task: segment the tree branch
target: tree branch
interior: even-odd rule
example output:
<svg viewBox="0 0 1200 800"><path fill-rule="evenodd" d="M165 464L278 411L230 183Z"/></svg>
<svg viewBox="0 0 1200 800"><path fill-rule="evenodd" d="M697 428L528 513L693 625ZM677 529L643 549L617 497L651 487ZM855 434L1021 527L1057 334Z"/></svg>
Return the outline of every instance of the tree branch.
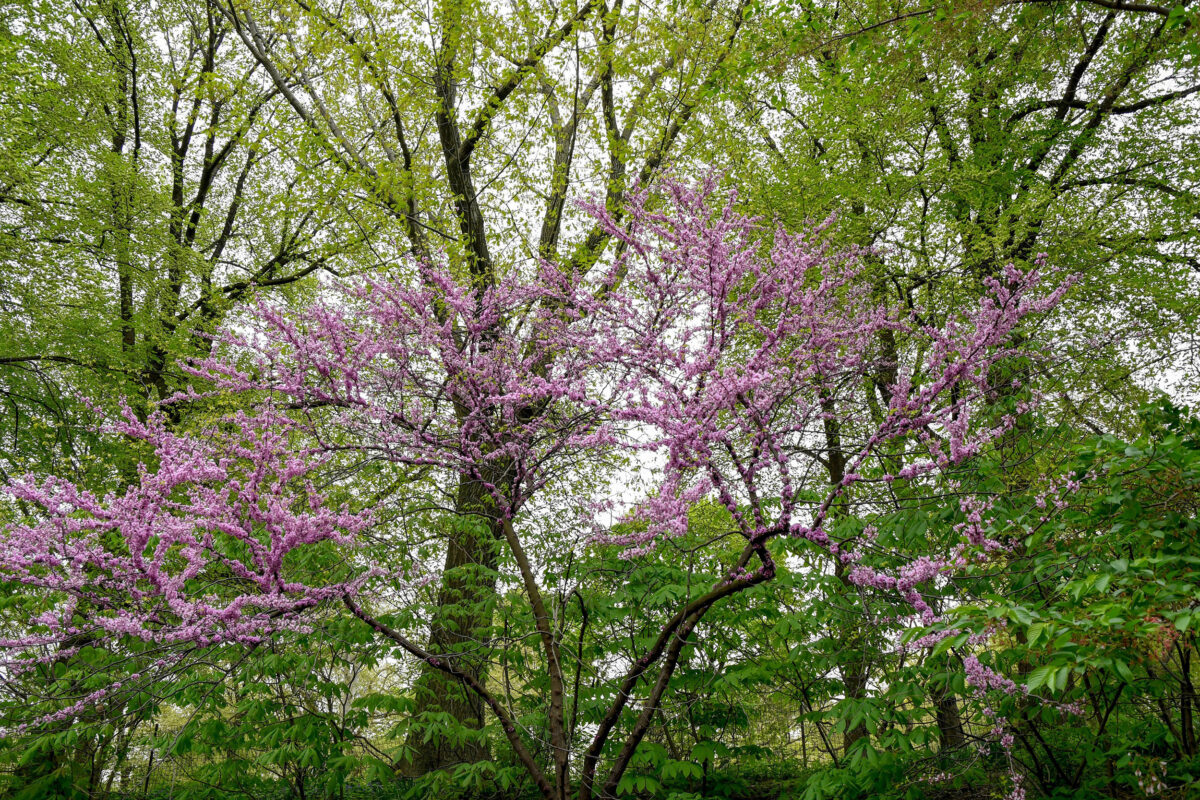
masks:
<svg viewBox="0 0 1200 800"><path fill-rule="evenodd" d="M1115 11L1125 11L1137 13L1151 13L1166 16L1170 14L1170 7L1149 4L1120 2L1119 0L1079 0L1083 3ZM1023 3L1059 4L1062 0L1011 0L1014 4Z"/></svg>
<svg viewBox="0 0 1200 800"><path fill-rule="evenodd" d="M514 752L545 797L554 798L553 788L540 769L518 734L516 724L499 701L494 698L478 680L469 674L458 669L444 659L430 653L389 626L369 615L348 595L343 595L343 602L353 614L377 632L400 645L403 649L432 667L456 679L482 699L497 717Z"/></svg>
<svg viewBox="0 0 1200 800"><path fill-rule="evenodd" d="M536 45L528 56L516 66L504 82L494 87L490 96L478 113L469 131L459 147L458 156L459 161L464 163L468 162L479 140L486 131L491 121L509 95L518 88L528 75L534 72L544 56L569 36L576 26L588 16L594 7L594 0L587 0L577 14Z"/></svg>
<svg viewBox="0 0 1200 800"><path fill-rule="evenodd" d="M719 600L768 579L769 575L763 571L749 577L738 577L739 573L764 544L747 544L726 579L707 593L687 604L669 620L650 649L628 669L617 691L616 698L602 719L585 755L579 798L583 800L590 800L595 777L595 772L603 747L629 701L635 687L651 666L671 648L675 648L677 639L680 650L687 634L678 638L677 633L698 611L701 617L704 611ZM686 629L689 634L695 623ZM662 681L662 670L658 679Z"/></svg>

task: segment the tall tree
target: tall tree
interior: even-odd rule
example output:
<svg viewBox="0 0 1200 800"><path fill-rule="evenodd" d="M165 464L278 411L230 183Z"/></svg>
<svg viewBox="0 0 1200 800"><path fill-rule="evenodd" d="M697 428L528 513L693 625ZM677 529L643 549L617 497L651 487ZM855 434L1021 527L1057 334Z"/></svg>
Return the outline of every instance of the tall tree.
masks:
<svg viewBox="0 0 1200 800"><path fill-rule="evenodd" d="M653 179L730 63L742 57L738 42L746 18L746 3L711 1L672 10L593 1L545 6L518 4L507 10L459 0L417 6L366 1L332 4L300 1L282 4L222 3L222 12L304 126L316 156L334 162L355 179L365 200L380 207L397 222L411 254L426 260L445 247L481 298L497 285L498 276L539 258L559 265L565 274L588 271L609 245L610 232L571 213L571 201L600 191L608 208L618 211L629 184ZM435 653L458 648L486 657L501 531L490 512L484 477L459 484L453 502L459 520L447 533L438 605L428 644ZM479 727L484 711L479 701L431 670L421 694L422 710L446 709L469 727ZM459 745L421 735L413 738L415 772L479 758L482 752L469 738ZM469 668L478 677L484 665L480 659Z"/></svg>
<svg viewBox="0 0 1200 800"><path fill-rule="evenodd" d="M1197 11L1186 2L1170 6L1096 3L1080 0L935 7L795 4L775 18L778 33L764 44L779 59L780 69L761 71L739 88L743 119L757 130L758 148L732 146L732 140L714 136L713 157L734 163L734 172L762 188L755 202L786 219L820 218L836 210L848 240L877 246L879 288L902 306L941 310L979 292L981 276L995 275L1006 263L1030 263L1039 251L1083 278L1079 290L1059 311L1086 350L1072 368L1081 374L1057 388L1062 412L1083 426L1113 426L1143 399L1129 373L1170 362L1180 347L1189 349L1200 231L1196 191L1200 165L1196 123L1200 116L1200 56L1195 43ZM1097 391L1110 400L1111 417L1097 419L1084 399Z"/></svg>
<svg viewBox="0 0 1200 800"><path fill-rule="evenodd" d="M844 240L874 247L873 272L881 298L937 318L982 292L982 281L1010 263L1029 264L1039 252L1081 276L1081 287L1059 310L1063 346L1076 351L1042 381L1013 364L993 376L1003 393L1015 377L1050 395L1047 405L1082 434L1126 426L1167 364L1185 365L1193 353L1200 227L1196 188L1200 169L1200 55L1195 44L1196 11L1185 2L1173 7L1082 2L873 6L869 4L786 4L771 17L776 26L762 43L777 63L730 88L744 114L726 138L714 135L708 157L730 163L732 173L759 187L751 201L766 212L791 220L837 213ZM847 696L863 697L868 678L862 660L849 651L841 670ZM836 486L841 476L840 432L834 414L825 429L828 473ZM937 711L946 742L962 742L950 697ZM888 403L886 373L864 389L874 402ZM1013 462L1029 460L1031 438L1011 437ZM905 345L884 332L880 347L900 353ZM836 639L858 642L860 633L839 629ZM866 735L861 725L848 733L847 742Z"/></svg>
<svg viewBox="0 0 1200 800"><path fill-rule="evenodd" d="M132 481L143 453L135 442L91 435L98 407L111 412L122 395L145 417L153 403L184 387L178 361L209 352L211 332L256 292L301 287L307 275L338 268L338 258L357 241L318 168L299 169L293 156L279 147L290 139L287 114L280 117L278 93L256 81L260 67L243 55L227 21L210 5L170 1L151 5L103 0L70 4L12 3L0 13L6 55L0 69L0 274L0 431L0 474L6 478L34 468L70 475L97 492ZM56 749L24 767L32 791L38 791L33 772L52 777L60 769L75 791L99 792L108 759L124 757L130 732L149 714L145 705L129 712L129 728ZM7 685L8 700L35 705L46 692L44 672ZM86 638L66 646L56 667L74 675L88 667L72 655L90 643ZM18 594L6 615L37 613Z"/></svg>
<svg viewBox="0 0 1200 800"><path fill-rule="evenodd" d="M76 389L101 398L116 391L148 401L167 396L182 387L175 360L208 352L208 338L233 303L247 299L250 290L293 284L318 270L334 268L333 260L351 241L315 171L299 170L279 146L290 137L278 118L278 92L259 85L257 64L241 56L228 23L211 6L170 2L148 7L107 0L66 7L23 4L8 7L13 59L6 59L5 180L1 196L0 263L7 312L0 353L0 370L7 397L6 428L26 458L39 423L66 413ZM45 405L60 397L57 409Z"/></svg>

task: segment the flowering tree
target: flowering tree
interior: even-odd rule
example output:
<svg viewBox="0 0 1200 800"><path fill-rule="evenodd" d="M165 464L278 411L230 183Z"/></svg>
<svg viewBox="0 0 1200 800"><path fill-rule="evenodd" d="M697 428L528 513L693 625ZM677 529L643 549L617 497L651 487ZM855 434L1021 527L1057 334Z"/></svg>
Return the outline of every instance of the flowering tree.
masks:
<svg viewBox="0 0 1200 800"><path fill-rule="evenodd" d="M158 420L120 423L119 431L154 444L157 461L124 496L94 499L62 480L19 483L9 491L41 508L33 522L8 528L0 546L0 567L8 577L57 597L53 611L34 621L30 634L4 643L30 657L41 647L90 629L160 643L254 643L303 621L314 606L333 600L412 656L458 681L491 711L519 762L546 798L612 796L653 718L695 629L716 603L773 578L772 539L799 536L852 568L855 583L898 590L927 621L934 617L917 588L964 558L901 553L907 565L888 573L863 564L864 550L829 535L830 513L884 449L909 444L918 454L902 469L870 480L909 481L961 462L1012 423L975 421L994 364L1015 352L1010 336L1025 318L1049 309L1064 289L1033 297L1040 276L1008 269L981 303L935 329L877 303L860 275L860 253L822 245L819 230L803 236L765 229L735 210L734 197L718 205L712 180L697 187L668 183L659 206L643 191L620 222L598 206L590 210L621 247L612 264L583 276L544 262L483 289L435 263L415 263L416 280L365 281L335 304L319 304L295 316L262 305L250 333L226 335L224 353L195 366L196 375L262 402L259 412L234 418L233 431L196 437L168 432ZM323 457L346 449L463 478L485 498L528 602L547 674L548 766L536 757L526 734L494 689L455 653L432 652L380 618L368 586L394 578L347 557L336 580L309 584L290 575L289 556L299 550L351 544L370 518L329 506L307 480ZM743 547L715 584L685 596L642 654L622 667L609 705L584 741L569 717L563 643L522 532L533 498L585 454L641 453L660 464L658 490L636 506L634 533L595 532L627 546L630 558L686 530L688 509L706 498L725 507ZM922 344L923 358L894 366L889 407L874 415L852 399L883 358L875 346L884 330ZM839 486L809 477L831 409L836 408L848 461ZM963 529L966 545L990 548L976 514ZM607 498L586 495L578 503L593 507ZM96 611L80 621L81 603Z"/></svg>

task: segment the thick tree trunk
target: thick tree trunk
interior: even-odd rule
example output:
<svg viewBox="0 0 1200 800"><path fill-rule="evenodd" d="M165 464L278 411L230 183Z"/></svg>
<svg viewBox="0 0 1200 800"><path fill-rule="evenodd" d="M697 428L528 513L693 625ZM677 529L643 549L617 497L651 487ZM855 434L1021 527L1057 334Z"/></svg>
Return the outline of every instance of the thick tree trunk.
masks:
<svg viewBox="0 0 1200 800"><path fill-rule="evenodd" d="M855 615L850 613L838 632L842 645L837 657L839 674L842 680L845 699L851 700L861 700L867 696L869 672L868 665L864 655L861 626L855 624ZM849 755L858 741L869 736L869 732L864 721L845 731L843 738L843 756ZM848 608L857 608L857 596L840 561L835 568L835 573L844 589L842 598Z"/></svg>
<svg viewBox="0 0 1200 800"><path fill-rule="evenodd" d="M955 695L948 690L944 690L936 696L936 716L939 732L939 739L942 751L948 751L957 749L965 745L965 739L961 716Z"/></svg>
<svg viewBox="0 0 1200 800"><path fill-rule="evenodd" d="M861 641L861 628L855 622L862 617L855 613L850 613L839 627L838 634L843 646L836 657L846 699L859 700L866 696L868 672ZM827 395L821 402L824 415L824 431L826 439L826 458L831 487L835 490L842 485L846 472L846 459L841 440L841 430L836 415L836 401ZM856 592L840 559L835 559L835 574L841 585L841 598L848 608L856 608ZM864 721L845 731L843 742L843 753L847 755L858 741L869 735ZM844 511L844 503L837 503L829 515L831 520Z"/></svg>
<svg viewBox="0 0 1200 800"><path fill-rule="evenodd" d="M449 534L442 581L432 622L428 650L435 655L452 655L459 668L486 684L485 672L489 650L488 639L496 587L501 525L489 511L491 499L479 483L461 478L456 499L459 522ZM417 683L417 713L442 711L451 714L460 725L475 729L482 728L485 710L479 696L464 689L462 682L426 665ZM435 734L426 741L423 729L410 735L408 744L413 754L407 769L415 776L456 764L484 760L488 755L485 747L475 742L455 743Z"/></svg>

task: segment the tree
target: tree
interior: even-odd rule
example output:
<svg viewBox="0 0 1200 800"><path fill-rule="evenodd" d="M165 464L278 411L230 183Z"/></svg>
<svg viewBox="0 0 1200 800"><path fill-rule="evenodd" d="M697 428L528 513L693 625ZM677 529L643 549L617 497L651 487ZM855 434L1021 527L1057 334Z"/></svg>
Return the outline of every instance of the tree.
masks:
<svg viewBox="0 0 1200 800"><path fill-rule="evenodd" d="M354 240L338 223L337 210L321 192L319 171L296 171L278 145L290 135L278 114L278 93L256 85L257 67L235 51L228 23L211 7L168 2L148 9L117 1L61 7L17 3L5 12L12 59L5 59L3 189L0 193L0 285L7 311L0 335L0 386L5 395L6 475L41 451L46 468L65 457L79 470L88 469L86 439L73 444L73 432L86 428L87 412L72 401L76 390L97 398L126 395L138 409L179 389L175 359L207 352L210 334L251 291L297 287L313 272L332 269Z"/></svg>
<svg viewBox="0 0 1200 800"><path fill-rule="evenodd" d="M1008 262L1026 265L1038 251L1080 278L1079 288L1058 312L1084 347L1046 401L1080 429L1116 430L1147 397L1127 376L1173 360L1195 319L1197 120L1200 116L1200 57L1195 44L1196 10L1184 2L1171 7L1078 1L929 6L829 7L804 2L772 17L776 33L763 40L780 65L734 87L755 139L734 126L729 139L714 135L710 159L731 166L762 208L791 221L839 213L844 240L877 247L879 290L901 306L925 305L933 313L979 295L981 276L993 275Z"/></svg>
<svg viewBox="0 0 1200 800"><path fill-rule="evenodd" d="M571 759L578 758L578 796L612 795L650 726L698 625L713 606L772 579L776 569L770 546L780 536L806 540L836 564L862 559L861 542L834 539L828 526L831 508L855 485L913 482L971 456L1007 426L972 424L992 367L1015 351L1010 338L1024 319L1054 307L1065 287L1034 299L1038 275L1007 269L986 300L939 330L891 314L871 302L857 253L835 251L814 237L774 230L772 242L730 203L713 206L713 182L695 189L670 183L662 212L639 192L623 223L599 206L592 209L605 231L625 244L621 254L601 276L565 275L552 262L483 293L432 262L415 263L421 280L364 282L338 303L315 306L297 319L261 305L254 334L225 336L240 351L206 360L196 373L227 389L266 395L258 414L237 416L222 445L128 418L117 430L154 442L160 464L126 494L99 500L60 480L20 483L11 490L41 509L38 519L6 529L2 563L7 576L65 601L33 621L30 633L9 643L39 664L38 649L96 627L151 646L207 647L228 642L254 645L299 624L316 605L335 600L401 650L463 685L488 707L515 756L545 798L565 798L572 790ZM544 704L550 739L548 770L535 758L521 726L487 679L475 676L461 652L430 650L391 624L369 589L396 581L337 551L368 524L363 515L327 508L311 485L316 453L372 452L398 464L443 472L453 485L474 484L488 500L486 523L500 528L527 602L550 690ZM691 586L639 657L621 666L589 740L569 721L567 649L526 546L531 498L584 453L602 457L621 452L657 453L663 459L658 492L637 504L635 527L606 535L633 556L685 531L690 508L706 496L723 507L739 549L712 586ZM824 398L849 396L877 368L876 335L886 327L928 341L926 357L899 374L883 417L840 403L849 456L842 486L812 480L810 440L826 416ZM952 569L959 555L900 554L908 562L891 576L862 564L853 568L855 582L896 588L927 622L935 616L914 587ZM926 452L895 474L872 469L882 446L906 441ZM68 716L127 687L103 686L60 713ZM80 599L103 611L84 621L72 616ZM970 526L970 545L996 547ZM574 507L610 498L582 495Z"/></svg>
<svg viewBox="0 0 1200 800"><path fill-rule="evenodd" d="M292 137L276 93L256 83L256 65L241 55L227 22L210 5L183 2L144 4L107 0L69 4L10 3L0 13L5 55L0 70L0 384L0 473L6 478L31 470L71 476L76 483L100 495L135 479L140 443L124 437L98 436L89 428L123 398L144 417L153 403L182 387L177 360L209 352L211 333L255 291L301 294L315 273L338 270L362 233L348 230L326 171L299 168L282 145ZM72 770L80 792L102 791L108 758L120 758L130 733L152 713L153 704L141 704L120 729L42 752L23 772ZM20 704L37 703L44 675L6 685L5 698ZM196 409L171 408L174 425ZM64 657L59 670L90 669ZM5 506L0 513L10 520L20 509ZM79 401L90 396L103 412Z"/></svg>
<svg viewBox="0 0 1200 800"><path fill-rule="evenodd" d="M1194 7L1060 2L919 5L785 3L759 23L767 66L726 89L743 114L733 125L718 126L701 158L730 166L732 176L750 187L755 208L791 221L837 213L839 240L876 248L871 273L880 297L899 308L920 308L933 319L981 296L983 280L1011 262L1025 267L1038 251L1080 278L1079 288L1055 312L1062 331L1058 344L1077 349L1047 374L1020 374L1022 383L1044 393L1043 413L1055 412L1071 424L1052 429L1076 440L1104 430L1123 433L1149 395L1147 383L1130 376L1161 374L1160 365L1173 364L1184 384L1195 378L1188 366L1197 305L1196 123L1200 116ZM828 633L844 655L840 670L845 694L865 699L872 676L867 662L876 645L853 625L863 614L856 609ZM839 483L842 464L838 425L826 427L829 481ZM1013 434L1008 455L1013 466L1032 460L1038 439ZM857 589L845 582L825 588L832 607L853 607ZM946 742L962 742L950 695L940 713ZM886 402L878 385L863 390Z"/></svg>
<svg viewBox="0 0 1200 800"><path fill-rule="evenodd" d="M652 6L588 1L556 5L518 5L506 10L458 0L416 9L382 2L325 3L299 1L267 4L224 2L216 4L304 127L313 158L337 165L356 185L366 207L389 218L403 236L402 249L427 260L436 247L445 247L459 277L468 275L479 294L501 285L506 272L529 260L548 259L567 272L588 270L606 252L611 236L605 229L573 214L573 201L589 191L603 192L606 206L617 214L630 183L650 181L684 142L696 111L710 105L720 78L750 58L739 44L751 13L745 0ZM429 647L440 650L453 645L486 656L476 643L488 639L502 530L452 526L445 535L439 618L430 629ZM467 727L479 727L484 709L434 672L428 673L421 702L428 711L448 710ZM415 736L412 770L418 773L482 756L479 748ZM486 517L487 496L464 483L453 501L460 514Z"/></svg>
<svg viewBox="0 0 1200 800"><path fill-rule="evenodd" d="M975 570L976 596L997 598L984 613L978 602L956 609L953 616L965 630L979 631L1003 618L1014 629L993 663L1027 689L996 704L1014 738L1013 754L1036 787L1049 794L1057 785L1071 790L1117 793L1122 785L1151 793L1165 781L1194 783L1196 770L1194 589L1197 422L1193 415L1162 400L1138 413L1143 434L1127 442L1113 436L1095 437L1074 449L1067 469L1020 492L993 492L1000 500L991 514L997 525L1026 531L1025 545L1002 562ZM1074 724L1064 731L1043 709L1056 703L1073 709ZM995 486L1006 477L985 467L983 479Z"/></svg>

